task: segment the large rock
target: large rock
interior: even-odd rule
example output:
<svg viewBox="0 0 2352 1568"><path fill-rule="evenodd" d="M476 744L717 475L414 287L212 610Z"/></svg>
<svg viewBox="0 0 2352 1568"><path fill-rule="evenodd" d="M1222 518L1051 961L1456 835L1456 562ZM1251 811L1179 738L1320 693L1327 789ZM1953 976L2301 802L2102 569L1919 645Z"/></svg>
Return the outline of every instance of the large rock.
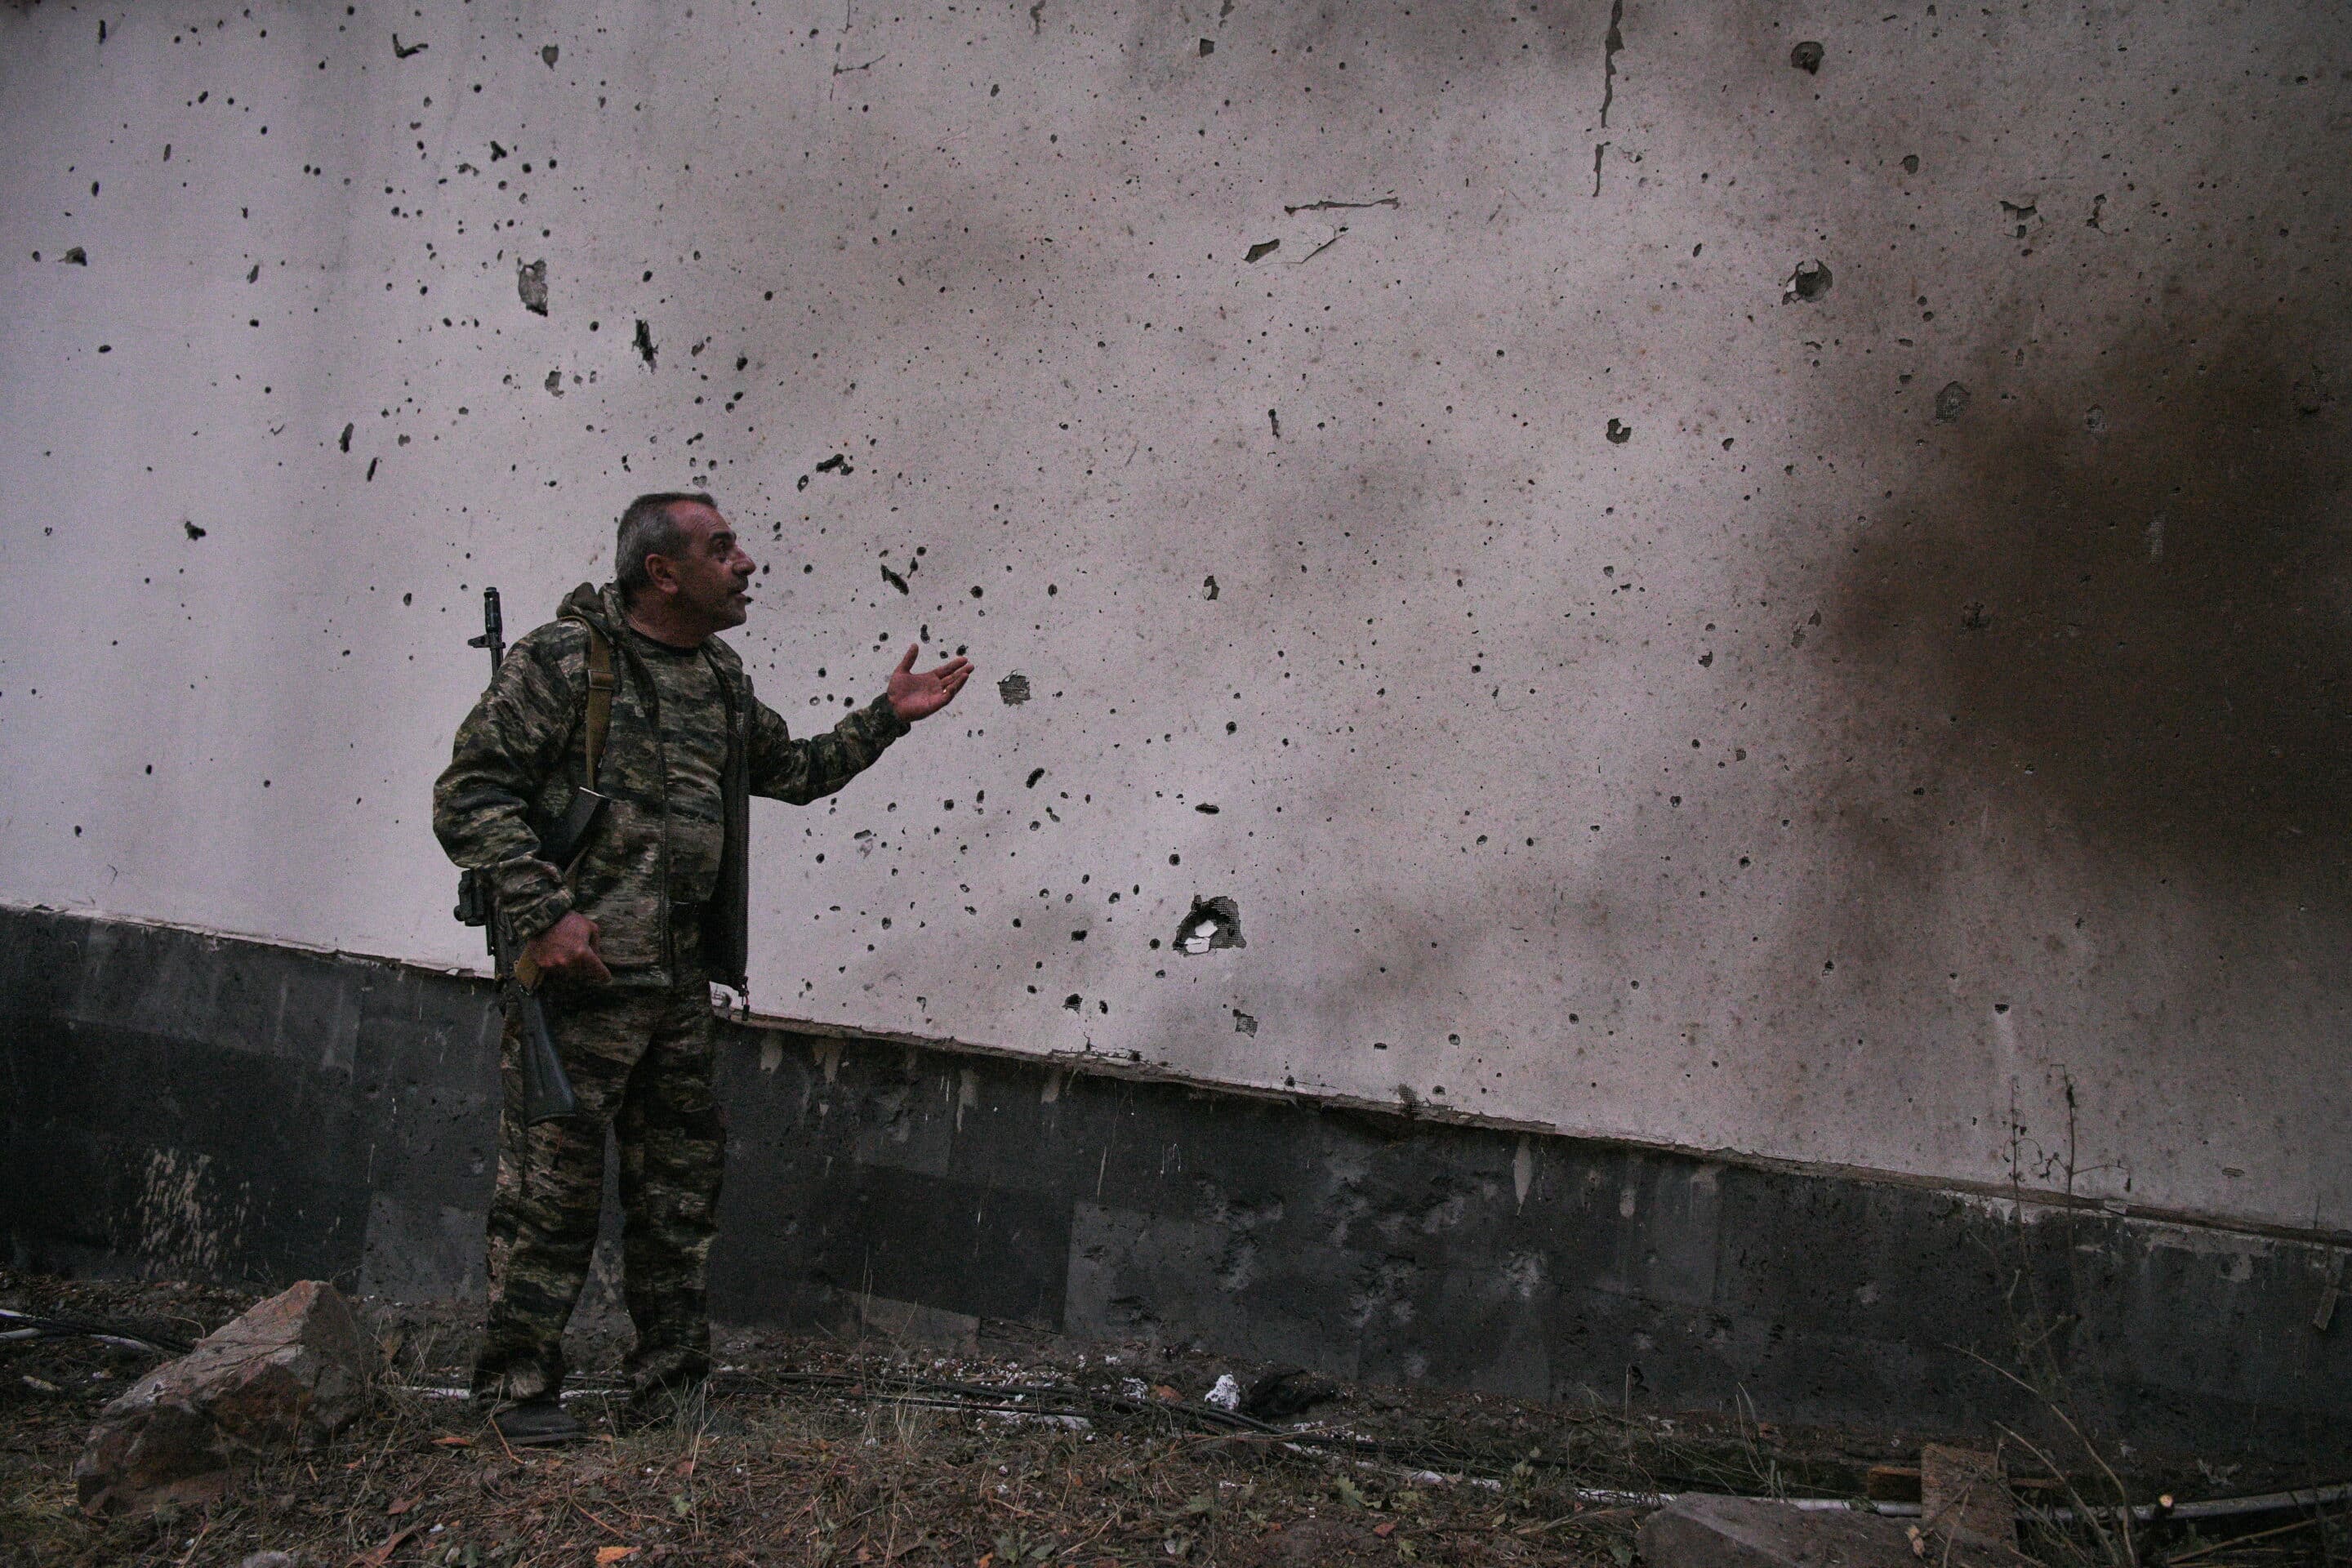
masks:
<svg viewBox="0 0 2352 1568"><path fill-rule="evenodd" d="M107 1405L74 1471L80 1504L92 1514L145 1511L167 1501L187 1504L209 1501L226 1490L241 1467L260 1454L316 1446L353 1419L363 1407L375 1371L375 1352L349 1305L331 1284L307 1280L252 1309L203 1340L189 1354L158 1368Z"/></svg>

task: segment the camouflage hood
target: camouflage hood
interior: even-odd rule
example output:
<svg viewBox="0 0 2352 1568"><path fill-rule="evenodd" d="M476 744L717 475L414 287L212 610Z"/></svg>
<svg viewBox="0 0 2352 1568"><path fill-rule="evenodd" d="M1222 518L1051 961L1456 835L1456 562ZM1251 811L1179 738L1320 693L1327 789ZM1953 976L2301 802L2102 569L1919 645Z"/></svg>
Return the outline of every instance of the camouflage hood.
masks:
<svg viewBox="0 0 2352 1568"><path fill-rule="evenodd" d="M626 621L616 583L600 586L583 581L564 595L557 613L558 620L576 620L589 625L611 641L618 642L620 633Z"/></svg>

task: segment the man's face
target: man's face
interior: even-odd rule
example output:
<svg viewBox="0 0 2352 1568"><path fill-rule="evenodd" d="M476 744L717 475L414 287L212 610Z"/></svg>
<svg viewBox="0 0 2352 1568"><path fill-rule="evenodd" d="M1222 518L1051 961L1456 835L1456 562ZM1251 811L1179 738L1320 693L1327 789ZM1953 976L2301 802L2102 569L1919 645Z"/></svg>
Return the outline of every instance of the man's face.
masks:
<svg viewBox="0 0 2352 1568"><path fill-rule="evenodd" d="M656 568L656 584L680 618L705 626L710 633L741 625L747 617L748 588L757 567L741 548L730 525L714 508L685 501L673 505L671 518L687 538L677 555L651 557L667 564L667 573Z"/></svg>

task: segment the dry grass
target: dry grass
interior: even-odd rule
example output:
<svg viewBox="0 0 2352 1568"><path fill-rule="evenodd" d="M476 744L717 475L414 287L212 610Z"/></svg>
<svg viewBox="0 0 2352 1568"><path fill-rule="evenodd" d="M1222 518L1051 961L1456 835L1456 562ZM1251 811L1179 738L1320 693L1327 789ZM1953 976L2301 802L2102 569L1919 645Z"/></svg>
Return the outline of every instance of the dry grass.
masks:
<svg viewBox="0 0 2352 1568"><path fill-rule="evenodd" d="M0 1352L0 1564L232 1565L258 1551L289 1552L308 1568L615 1563L978 1564L1468 1563L1627 1564L1636 1510L1578 1504L1575 1471L1517 1453L1513 1413L1497 1405L1432 1450L1488 1453L1488 1485L1410 1475L1407 1462L1374 1454L1314 1452L1271 1433L1200 1429L1201 1407L1167 1400L1168 1379L1196 1381L1195 1369L1155 1357L1145 1398L1126 1397L1134 1358L1053 1368L808 1341L769 1340L734 1347L738 1366L673 1422L635 1435L614 1436L599 1398L574 1402L598 1436L568 1449L509 1450L464 1403L420 1391L457 1381L469 1336L424 1320L386 1328L389 1374L369 1414L324 1449L261 1462L216 1504L133 1521L89 1521L74 1505L70 1469L100 1407L157 1359L70 1339ZM193 1337L231 1316L250 1299L177 1286L75 1286L0 1278L14 1304ZM942 1394L941 1386L1034 1386L1048 1379L1069 1389L1057 1396ZM1083 1415L1034 1415L1041 1403Z"/></svg>
<svg viewBox="0 0 2352 1568"><path fill-rule="evenodd" d="M1624 1563L1631 1513L1579 1507L1557 1488L1436 1485L1259 1442L1155 1429L1147 1419L1111 1430L860 1399L742 1389L722 1393L665 1427L558 1450L509 1451L456 1403L395 1392L330 1448L263 1465L219 1505L133 1523L89 1522L71 1506L68 1470L80 1434L68 1428L9 1455L14 1495L0 1529L46 1563L235 1564L256 1550L294 1551L306 1564L686 1563Z"/></svg>
<svg viewBox="0 0 2352 1568"><path fill-rule="evenodd" d="M390 1373L369 1415L322 1451L262 1462L215 1506L130 1521L92 1521L74 1507L70 1468L100 1405L156 1359L74 1340L0 1351L0 1565L236 1566L255 1552L289 1552L306 1568L378 1568L688 1563L975 1565L1524 1563L1629 1568L1640 1507L1579 1500L1579 1489L1852 1493L1864 1466L1905 1446L1782 1430L1748 1419L1538 1405L1465 1394L1353 1389L1278 1432L1217 1424L1193 1399L1227 1363L1141 1346L1090 1352L1042 1341L984 1358L774 1336L739 1338L713 1393L665 1426L618 1436L596 1397L574 1402L598 1436L564 1450L508 1450L464 1404L418 1391L459 1381L471 1340L466 1327L417 1315L383 1327ZM192 1337L233 1315L251 1299L183 1286L63 1285L0 1276L0 1300ZM2222 1547L2219 1536L2154 1542L2146 1561L2183 1553L2200 1568L2321 1560L2340 1535L2315 1527ZM587 1345L588 1383L609 1372L612 1346Z"/></svg>

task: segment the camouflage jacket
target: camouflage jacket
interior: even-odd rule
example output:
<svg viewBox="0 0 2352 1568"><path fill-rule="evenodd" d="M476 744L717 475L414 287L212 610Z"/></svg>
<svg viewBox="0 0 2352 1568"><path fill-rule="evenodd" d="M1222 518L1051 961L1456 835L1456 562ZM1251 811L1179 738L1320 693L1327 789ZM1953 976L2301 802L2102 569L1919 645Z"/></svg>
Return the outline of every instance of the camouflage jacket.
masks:
<svg viewBox="0 0 2352 1568"><path fill-rule="evenodd" d="M455 863L483 874L515 943L527 942L574 909L598 922L600 952L619 985L667 985L675 955L669 905L671 811L654 680L626 635L617 589L583 584L567 595L557 618L516 640L492 685L457 730L451 761L434 786L434 831ZM725 702L730 735L722 789L725 832L717 890L702 910L701 952L712 980L742 989L747 956L749 796L754 794L803 805L837 792L908 728L883 697L849 714L827 734L794 741L782 717L757 700L739 656L714 637L702 645ZM588 626L593 625L613 647L616 683L609 734L598 767L597 789L610 799L567 884L558 868L539 857L539 847L585 778L583 728L588 686Z"/></svg>

